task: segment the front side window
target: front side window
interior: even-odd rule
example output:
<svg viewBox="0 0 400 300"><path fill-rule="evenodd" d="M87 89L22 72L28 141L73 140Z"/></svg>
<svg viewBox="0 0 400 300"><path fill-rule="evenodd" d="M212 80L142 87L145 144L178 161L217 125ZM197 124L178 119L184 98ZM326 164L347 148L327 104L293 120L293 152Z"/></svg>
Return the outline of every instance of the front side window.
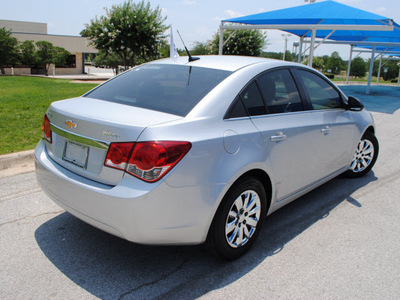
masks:
<svg viewBox="0 0 400 300"><path fill-rule="evenodd" d="M86 94L85 97L94 98L163 112L182 116L186 116L200 101L207 94L223 80L233 72L223 70L179 65L159 64L145 64L124 73L103 85Z"/></svg>
<svg viewBox="0 0 400 300"><path fill-rule="evenodd" d="M308 71L302 70L298 70L299 77L302 81L305 88L308 93L313 109L316 110L328 109L343 108L343 105L339 93L327 82L324 79L317 75Z"/></svg>
<svg viewBox="0 0 400 300"><path fill-rule="evenodd" d="M266 73L260 76L257 81L267 106L269 113L275 114L276 113L280 113L300 111L303 110L303 105L296 86L292 77L288 69L282 69Z"/></svg>

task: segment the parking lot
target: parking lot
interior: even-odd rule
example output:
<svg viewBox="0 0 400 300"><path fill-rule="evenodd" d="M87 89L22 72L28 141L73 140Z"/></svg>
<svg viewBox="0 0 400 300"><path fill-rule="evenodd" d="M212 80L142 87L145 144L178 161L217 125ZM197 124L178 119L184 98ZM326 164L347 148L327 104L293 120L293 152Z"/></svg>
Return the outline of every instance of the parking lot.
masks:
<svg viewBox="0 0 400 300"><path fill-rule="evenodd" d="M364 94L365 86L344 86L343 90L362 99L366 106L374 115L380 147L380 155L372 173L361 179L337 178L295 201L268 217L252 251L237 261L225 262L208 254L201 246L171 247L158 247L137 245L110 235L80 221L54 204L38 187L34 171L0 179L0 299L191 299L195 298L214 299L266 299L397 299L400 294L400 162L399 158L400 138L400 87L389 87L373 86L369 97Z"/></svg>

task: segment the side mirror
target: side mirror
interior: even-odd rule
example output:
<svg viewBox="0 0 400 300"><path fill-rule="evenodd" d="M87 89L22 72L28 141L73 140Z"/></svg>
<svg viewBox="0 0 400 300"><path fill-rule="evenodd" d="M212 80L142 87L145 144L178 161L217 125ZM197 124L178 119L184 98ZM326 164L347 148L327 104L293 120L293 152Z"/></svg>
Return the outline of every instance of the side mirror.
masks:
<svg viewBox="0 0 400 300"><path fill-rule="evenodd" d="M351 96L348 97L347 109L353 111L361 111L364 107L364 106L360 100L355 97Z"/></svg>

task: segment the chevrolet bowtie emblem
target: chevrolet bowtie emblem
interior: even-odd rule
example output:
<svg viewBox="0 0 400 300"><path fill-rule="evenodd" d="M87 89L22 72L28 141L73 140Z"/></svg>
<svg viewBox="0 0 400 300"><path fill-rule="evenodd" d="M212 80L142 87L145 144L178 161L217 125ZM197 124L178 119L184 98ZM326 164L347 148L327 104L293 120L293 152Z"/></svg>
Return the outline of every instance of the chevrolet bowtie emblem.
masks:
<svg viewBox="0 0 400 300"><path fill-rule="evenodd" d="M68 120L64 123L70 128L73 129L77 127L77 123L72 122L74 121Z"/></svg>

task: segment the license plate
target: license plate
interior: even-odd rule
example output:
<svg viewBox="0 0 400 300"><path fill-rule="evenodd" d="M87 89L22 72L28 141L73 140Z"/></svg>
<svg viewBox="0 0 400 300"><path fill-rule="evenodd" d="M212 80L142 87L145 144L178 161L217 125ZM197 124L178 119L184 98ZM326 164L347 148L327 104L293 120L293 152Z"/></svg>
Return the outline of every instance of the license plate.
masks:
<svg viewBox="0 0 400 300"><path fill-rule="evenodd" d="M86 169L88 156L89 148L88 146L83 145L70 141L67 140L66 143L63 158L63 160L67 161L75 165L84 169Z"/></svg>

